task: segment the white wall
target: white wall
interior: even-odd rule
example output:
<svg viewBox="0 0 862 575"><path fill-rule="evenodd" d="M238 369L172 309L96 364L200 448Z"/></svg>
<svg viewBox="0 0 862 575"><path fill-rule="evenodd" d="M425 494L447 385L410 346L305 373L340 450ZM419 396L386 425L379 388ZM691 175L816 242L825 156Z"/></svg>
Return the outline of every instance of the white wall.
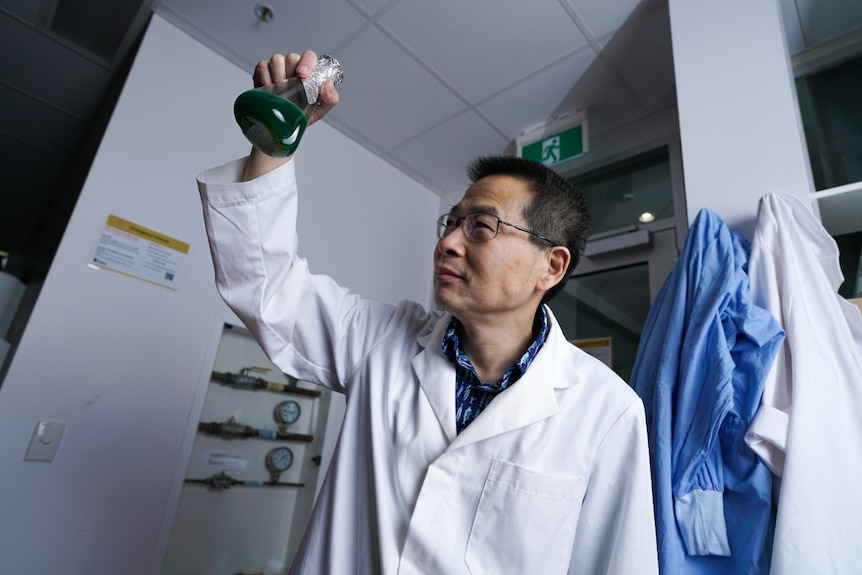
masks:
<svg viewBox="0 0 862 575"><path fill-rule="evenodd" d="M148 573L163 539L163 518L169 518L176 503L169 498L187 466L182 456L188 422L197 418L195 399L200 381L208 379L214 333L227 310L216 294L194 178L202 170L246 153L248 148L231 116L233 98L250 84L249 73L239 70L155 15L0 392L0 562L3 572L58 574ZM428 303L431 296L430 258L434 243L433 224L439 200L435 195L325 125L315 125L298 153L298 175L302 189L300 233L303 251L315 271L327 273L366 296L392 302L405 297ZM109 213L191 243L189 265L178 291L173 291L112 272L87 267L87 260ZM62 420L67 426L57 456L52 463L24 462L23 457L37 420ZM415 232L426 221L428 234Z"/></svg>
<svg viewBox="0 0 862 575"><path fill-rule="evenodd" d="M689 222L693 221L701 208L708 207L720 215L728 225L751 239L755 223L758 199L771 189L780 189L796 194L810 204L813 184L778 1L729 0L722 2L692 2L688 0L670 0L669 5Z"/></svg>

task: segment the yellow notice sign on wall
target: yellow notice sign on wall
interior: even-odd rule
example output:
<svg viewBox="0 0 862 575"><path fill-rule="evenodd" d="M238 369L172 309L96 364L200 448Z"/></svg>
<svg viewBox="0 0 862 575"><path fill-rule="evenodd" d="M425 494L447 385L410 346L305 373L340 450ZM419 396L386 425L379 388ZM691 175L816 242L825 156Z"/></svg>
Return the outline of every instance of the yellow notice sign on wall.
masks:
<svg viewBox="0 0 862 575"><path fill-rule="evenodd" d="M89 259L92 265L114 271L171 289L176 289L186 268L190 244L143 226L110 214Z"/></svg>
<svg viewBox="0 0 862 575"><path fill-rule="evenodd" d="M570 340L570 342L584 351L600 360L609 367L612 367L612 338L609 337L605 338L577 339Z"/></svg>

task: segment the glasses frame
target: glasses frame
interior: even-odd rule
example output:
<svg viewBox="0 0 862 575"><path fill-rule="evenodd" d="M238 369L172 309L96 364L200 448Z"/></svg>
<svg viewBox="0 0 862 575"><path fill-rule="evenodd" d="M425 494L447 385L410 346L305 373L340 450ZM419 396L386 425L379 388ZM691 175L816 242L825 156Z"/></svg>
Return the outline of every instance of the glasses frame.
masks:
<svg viewBox="0 0 862 575"><path fill-rule="evenodd" d="M544 241L553 246L558 246L559 244L540 234L532 230L503 220L496 215L478 212L464 216L459 216L449 213L441 215L437 220L437 235L438 239L442 239L450 234L469 218L474 218L478 216L494 217L497 221L497 225L494 229L494 235L486 239L475 239L465 232L464 235L470 242L478 243L491 240L497 237L499 231L500 223L526 233L536 238ZM455 226L449 232L444 224L444 218L455 218Z"/></svg>

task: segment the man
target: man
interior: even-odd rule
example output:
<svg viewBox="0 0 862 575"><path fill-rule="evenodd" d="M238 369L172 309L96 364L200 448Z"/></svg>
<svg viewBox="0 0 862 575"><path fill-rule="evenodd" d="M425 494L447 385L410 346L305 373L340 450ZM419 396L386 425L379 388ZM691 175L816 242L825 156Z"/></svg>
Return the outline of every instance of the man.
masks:
<svg viewBox="0 0 862 575"><path fill-rule="evenodd" d="M561 288L585 246L588 218L581 195L560 176L540 164L504 157L481 158L470 167L473 181L460 202L438 220L438 243L434 253L435 300L445 312L429 312L413 301L391 306L362 299L325 276L312 275L296 251L296 187L291 159L272 159L254 149L250 157L204 173L198 178L219 290L280 370L346 394L346 413L336 452L304 539L292 566L293 573L517 573L657 573L655 536L643 405L631 389L603 364L568 343L544 301ZM253 77L257 86L293 77L307 78L317 58L308 51L260 62ZM313 123L339 101L333 84L325 84Z"/></svg>

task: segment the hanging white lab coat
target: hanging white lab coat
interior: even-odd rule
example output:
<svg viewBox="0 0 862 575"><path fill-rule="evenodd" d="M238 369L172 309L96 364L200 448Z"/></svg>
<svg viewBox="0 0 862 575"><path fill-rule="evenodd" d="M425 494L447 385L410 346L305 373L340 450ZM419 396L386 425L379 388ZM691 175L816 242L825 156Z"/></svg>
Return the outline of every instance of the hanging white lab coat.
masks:
<svg viewBox="0 0 862 575"><path fill-rule="evenodd" d="M753 303L770 310L787 333L766 382L761 406L745 440L780 479L771 573L777 575L862 573L862 555L859 544L862 527L862 355L862 319L858 309L836 293L842 279L837 246L806 204L794 195L784 192L770 192L761 198L749 267Z"/></svg>
<svg viewBox="0 0 862 575"><path fill-rule="evenodd" d="M220 293L253 333L274 363L287 373L346 394L346 413L336 452L291 572L338 574L369 573L450 574L657 573L657 562L644 410L637 395L605 365L568 343L550 312L550 336L523 377L497 397L460 436L455 431L455 370L440 349L449 314L429 313L416 303L404 302L395 307L365 300L337 285L331 278L310 274L305 261L295 256L296 189L292 162L253 181L236 184L242 169L241 160L200 175L199 182Z"/></svg>

